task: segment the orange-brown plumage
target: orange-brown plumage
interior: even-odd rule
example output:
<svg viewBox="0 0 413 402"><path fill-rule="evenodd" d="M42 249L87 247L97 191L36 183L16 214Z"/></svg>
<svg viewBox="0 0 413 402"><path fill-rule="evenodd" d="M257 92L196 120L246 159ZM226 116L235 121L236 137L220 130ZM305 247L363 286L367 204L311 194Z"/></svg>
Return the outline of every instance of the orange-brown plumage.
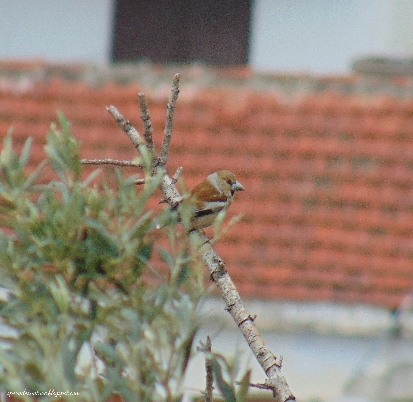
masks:
<svg viewBox="0 0 413 402"><path fill-rule="evenodd" d="M216 217L219 212L228 208L231 204L233 200L234 192L244 190L243 186L238 182L234 174L227 170L221 170L211 174L202 182L197 185L190 191L189 198L190 202L193 207L193 213L191 217L191 229L200 229L212 225Z"/></svg>

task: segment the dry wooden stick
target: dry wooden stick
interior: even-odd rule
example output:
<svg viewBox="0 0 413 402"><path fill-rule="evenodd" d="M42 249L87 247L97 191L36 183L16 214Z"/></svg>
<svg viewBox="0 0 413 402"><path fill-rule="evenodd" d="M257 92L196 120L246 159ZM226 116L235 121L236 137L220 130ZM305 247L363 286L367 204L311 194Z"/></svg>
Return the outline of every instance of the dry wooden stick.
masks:
<svg viewBox="0 0 413 402"><path fill-rule="evenodd" d="M111 106L107 107L108 111L115 120L120 128L124 131L133 144L136 150L139 151L140 145L145 145L144 141L138 131L131 125L130 121L124 118L115 107L111 105Z"/></svg>
<svg viewBox="0 0 413 402"><path fill-rule="evenodd" d="M205 359L206 381L205 392L203 393L205 402L212 402L213 382L213 375L211 363L211 359L206 355ZM200 342L200 347L197 348L198 350L203 352L210 353L212 349L211 339L210 338L208 334L205 344L201 341Z"/></svg>
<svg viewBox="0 0 413 402"><path fill-rule="evenodd" d="M233 282L225 268L225 263L213 249L209 242L208 237L200 230L194 233L199 237L197 241L204 249L202 256L204 264L207 268L213 280L219 289L226 303L226 309L231 315L243 334L254 355L268 377L262 387L271 390L276 400L280 402L293 401L295 398L281 372L282 358L277 359L265 343L258 331L254 323L255 318L248 314L243 304L239 294Z"/></svg>
<svg viewBox="0 0 413 402"><path fill-rule="evenodd" d="M83 164L98 165L104 165L104 164L120 166L127 167L133 167L142 168L143 166L142 164L134 163L133 161L123 160L117 160L108 158L106 159L81 159L81 163Z"/></svg>
<svg viewBox="0 0 413 402"><path fill-rule="evenodd" d="M183 167L179 166L181 167L178 167L172 179L174 185L176 183L183 169Z"/></svg>
<svg viewBox="0 0 413 402"><path fill-rule="evenodd" d="M165 165L167 161L172 135L172 127L175 108L176 101L178 97L179 91L179 86L180 74L176 74L174 77L171 92L167 106L167 112L165 124L164 135L161 151L159 162L160 165Z"/></svg>
<svg viewBox="0 0 413 402"><path fill-rule="evenodd" d="M141 112L140 116L143 123L144 129L144 135L147 147L154 161L156 157L156 151L152 135L153 130L148 107L147 104L146 98L144 93L138 93L138 101L140 108L140 112Z"/></svg>

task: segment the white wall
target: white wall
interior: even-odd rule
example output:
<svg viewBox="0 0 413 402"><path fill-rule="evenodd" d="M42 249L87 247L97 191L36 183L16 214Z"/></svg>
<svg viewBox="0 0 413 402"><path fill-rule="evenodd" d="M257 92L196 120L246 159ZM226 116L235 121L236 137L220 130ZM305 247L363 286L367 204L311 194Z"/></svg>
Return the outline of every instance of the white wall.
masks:
<svg viewBox="0 0 413 402"><path fill-rule="evenodd" d="M413 54L413 1L409 0L256 0L253 11L250 63L255 70L266 71L325 73L341 73L349 71L353 59L358 56L375 55L384 55L409 56Z"/></svg>
<svg viewBox="0 0 413 402"><path fill-rule="evenodd" d="M111 40L113 0L0 0L0 58L7 59L43 58L48 60L60 62L71 61L91 61L101 63L109 62Z"/></svg>
<svg viewBox="0 0 413 402"><path fill-rule="evenodd" d="M392 0L391 3L392 7L389 14L390 24L391 27L387 45L391 51L411 57L413 56L413 0Z"/></svg>
<svg viewBox="0 0 413 402"><path fill-rule="evenodd" d="M413 56L413 0L254 0L250 46L250 65L259 71L326 73L348 73L353 57L369 55L384 55ZM114 0L0 0L0 59L42 58L58 62L89 61L105 64L109 62L112 31Z"/></svg>
<svg viewBox="0 0 413 402"><path fill-rule="evenodd" d="M300 333L264 332L260 332L269 347L276 355L280 354L283 358L282 372L285 377L290 388L298 401L338 401L342 394L344 386L349 380L354 370L358 368L366 356L375 349L379 341L371 338L356 338L336 336L322 336L310 333ZM199 345L199 340L205 342L207 335L211 337L213 350L224 355L228 358L235 357L240 369L240 374L252 368L251 383L263 383L266 377L263 371L250 351L240 332L232 321L224 328L202 327L194 341L194 345ZM199 394L205 385L204 356L199 352L191 362L185 384L191 391L195 388L198 392L188 394ZM272 394L268 391L263 391L259 394L270 398ZM258 393L258 391L251 389L250 394Z"/></svg>
<svg viewBox="0 0 413 402"><path fill-rule="evenodd" d="M391 335L396 321L388 309L372 306L351 304L347 305L327 302L287 302L267 300L244 300L248 314L257 315L256 324L265 341L274 354L283 356L282 372L298 401L349 402L378 402L413 401L413 388L410 382L402 381L409 374L411 379L413 356L413 316L407 311L400 315L399 319L406 337L395 338ZM207 335L211 337L213 351L220 353L227 357L236 357L241 372L248 368L252 369L251 383L264 382L265 375L253 356L241 333L228 313L224 310L225 302L219 298L206 297L201 306L202 326L194 342L194 346L198 345L200 340L205 342ZM199 395L205 384L204 357L198 352L189 367L185 384L188 388L188 394ZM401 371L392 378L391 374L397 368ZM270 397L269 391L262 391L263 396ZM381 399L384 389L389 397Z"/></svg>

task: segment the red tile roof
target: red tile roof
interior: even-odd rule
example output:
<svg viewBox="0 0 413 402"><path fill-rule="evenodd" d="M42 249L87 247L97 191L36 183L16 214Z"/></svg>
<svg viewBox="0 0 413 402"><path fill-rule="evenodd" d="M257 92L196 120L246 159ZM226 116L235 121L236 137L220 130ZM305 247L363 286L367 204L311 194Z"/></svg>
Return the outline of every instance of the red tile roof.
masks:
<svg viewBox="0 0 413 402"><path fill-rule="evenodd" d="M259 89L246 83L253 75L248 69L236 71L242 84L236 85L230 80L228 71L219 73L219 85L208 84L196 85L196 76L187 88L182 74L181 92L176 109L171 154L168 164L171 175L179 164L184 166L183 177L189 188L217 168L230 168L247 190L237 195L230 214L243 213L243 220L216 246L243 297L368 303L395 308L413 285L413 97L399 97L383 94L364 95L355 91L325 90L310 90L298 97L296 93L290 97L270 89ZM74 135L82 142L82 157L132 159L136 156L134 149L104 108L113 103L139 130L141 126L136 98L138 90L145 92L148 100L156 141L160 142L164 126L166 105L173 74L169 75L169 83L150 87L139 82L122 85L111 82L98 86L56 78L45 78L40 75L40 79L0 78L0 132L4 134L13 125L15 138L22 143L30 135L36 139L31 161L34 166L45 156L42 147L51 121L55 120L56 110L61 110L71 121ZM342 85L349 85L349 77L342 79ZM336 87L340 81L337 77L333 82ZM38 71L38 62L33 68Z"/></svg>

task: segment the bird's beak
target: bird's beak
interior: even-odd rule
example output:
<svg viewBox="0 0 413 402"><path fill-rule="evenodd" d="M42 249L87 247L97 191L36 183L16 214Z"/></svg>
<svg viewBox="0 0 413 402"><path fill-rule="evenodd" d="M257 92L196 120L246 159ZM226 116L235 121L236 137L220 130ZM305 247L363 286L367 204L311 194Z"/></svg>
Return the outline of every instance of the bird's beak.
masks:
<svg viewBox="0 0 413 402"><path fill-rule="evenodd" d="M243 191L245 190L241 183L237 181L231 186L231 190L234 191Z"/></svg>

